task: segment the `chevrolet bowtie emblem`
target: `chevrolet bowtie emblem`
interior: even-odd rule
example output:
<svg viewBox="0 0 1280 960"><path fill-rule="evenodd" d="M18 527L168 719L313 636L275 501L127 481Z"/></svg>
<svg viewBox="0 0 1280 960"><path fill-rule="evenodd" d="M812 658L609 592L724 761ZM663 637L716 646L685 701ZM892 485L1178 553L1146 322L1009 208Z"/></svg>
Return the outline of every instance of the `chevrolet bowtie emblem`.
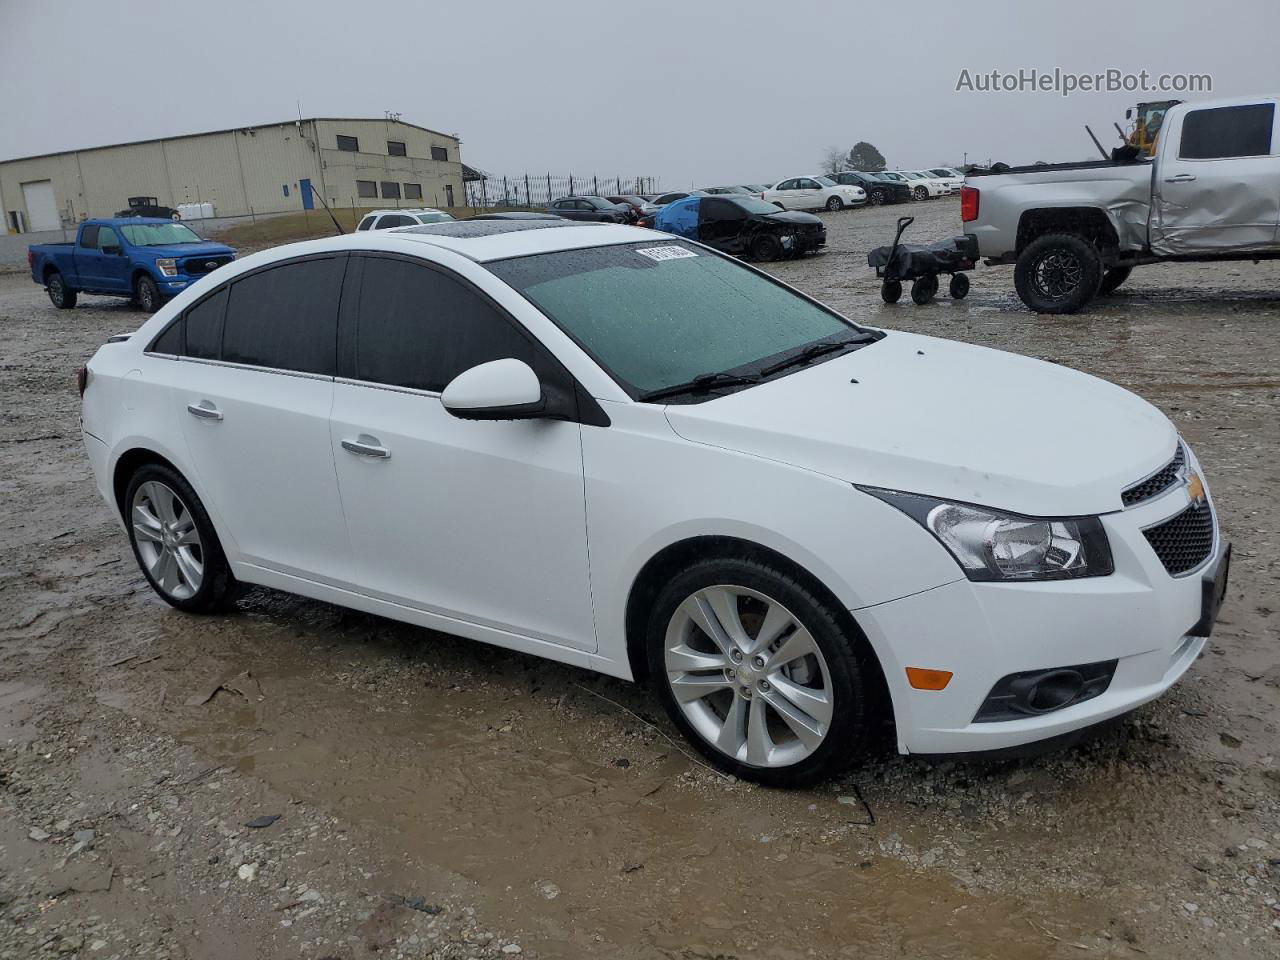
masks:
<svg viewBox="0 0 1280 960"><path fill-rule="evenodd" d="M1198 473L1191 473L1188 478L1187 483L1187 493L1193 504L1198 506L1206 503L1207 498L1203 482Z"/></svg>

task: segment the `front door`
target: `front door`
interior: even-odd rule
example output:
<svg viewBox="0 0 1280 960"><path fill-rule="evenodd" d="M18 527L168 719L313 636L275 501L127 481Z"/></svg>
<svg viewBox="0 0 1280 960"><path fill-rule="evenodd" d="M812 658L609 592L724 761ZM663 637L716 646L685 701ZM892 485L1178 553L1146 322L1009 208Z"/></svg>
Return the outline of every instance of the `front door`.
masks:
<svg viewBox="0 0 1280 960"><path fill-rule="evenodd" d="M563 373L512 319L453 273L409 259L373 255L352 257L356 309L343 309L339 380L335 386L331 443L361 591L441 616L584 650L596 649L588 576L584 486L579 424L549 420L471 421L454 418L441 404L439 393L455 375L479 363L511 356L527 361L545 382Z"/></svg>
<svg viewBox="0 0 1280 960"><path fill-rule="evenodd" d="M310 178L302 178L299 182L299 189L302 201L303 209L308 210L314 209L314 201Z"/></svg>
<svg viewBox="0 0 1280 960"><path fill-rule="evenodd" d="M333 397L337 310L346 255L331 255L286 263L244 276L193 306L185 316L184 354L200 362L184 363L182 379L173 392L199 486L220 518L244 562L269 570L328 583L344 584L350 581L350 553L329 440L329 415Z"/></svg>
<svg viewBox="0 0 1280 960"><path fill-rule="evenodd" d="M1280 228L1280 140L1274 99L1251 104L1189 110L1167 122L1158 146L1149 241L1154 252L1163 255L1193 255L1274 250Z"/></svg>

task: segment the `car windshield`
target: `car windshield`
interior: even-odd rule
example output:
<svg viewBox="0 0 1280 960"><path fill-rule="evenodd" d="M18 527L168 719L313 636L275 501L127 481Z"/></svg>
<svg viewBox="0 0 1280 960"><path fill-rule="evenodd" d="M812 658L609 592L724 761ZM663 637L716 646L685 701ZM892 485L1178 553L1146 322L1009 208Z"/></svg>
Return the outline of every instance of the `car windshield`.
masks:
<svg viewBox="0 0 1280 960"><path fill-rule="evenodd" d="M688 382L701 375L761 366L816 340L860 331L856 326L771 279L723 256L677 242L647 242L541 254L490 263L489 269L533 303L602 365L633 396Z"/></svg>
<svg viewBox="0 0 1280 960"><path fill-rule="evenodd" d="M130 244L136 246L164 246L177 244L200 243L205 242L189 228L179 223L165 223L161 224L135 224L123 225L118 228Z"/></svg>
<svg viewBox="0 0 1280 960"><path fill-rule="evenodd" d="M819 176L815 178L819 184L821 184L828 187L836 185L836 182L830 178L823 176Z"/></svg>
<svg viewBox="0 0 1280 960"><path fill-rule="evenodd" d="M456 218L442 212L426 213L416 215L419 222L424 224L428 224L451 221Z"/></svg>
<svg viewBox="0 0 1280 960"><path fill-rule="evenodd" d="M777 206L755 197L744 195L733 195L732 202L745 211L755 214L776 214L780 212Z"/></svg>

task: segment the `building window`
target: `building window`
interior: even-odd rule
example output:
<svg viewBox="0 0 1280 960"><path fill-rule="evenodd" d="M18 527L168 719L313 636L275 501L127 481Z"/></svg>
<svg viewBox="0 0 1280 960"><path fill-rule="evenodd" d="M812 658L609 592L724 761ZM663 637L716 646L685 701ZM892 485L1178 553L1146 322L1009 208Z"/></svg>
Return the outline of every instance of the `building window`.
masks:
<svg viewBox="0 0 1280 960"><path fill-rule="evenodd" d="M407 155L405 142L394 141L387 141L388 156L398 156L403 157Z"/></svg>
<svg viewBox="0 0 1280 960"><path fill-rule="evenodd" d="M448 161L448 155L447 148L443 147L433 146L431 149L431 159L438 161Z"/></svg>
<svg viewBox="0 0 1280 960"><path fill-rule="evenodd" d="M416 199L420 200L422 197L422 191L421 184L413 183L404 183L404 197L407 199Z"/></svg>
<svg viewBox="0 0 1280 960"><path fill-rule="evenodd" d="M401 195L400 187L399 183L393 182L387 182L385 181L381 183L381 195L383 199L399 199Z"/></svg>
<svg viewBox="0 0 1280 960"><path fill-rule="evenodd" d="M348 152L359 152L358 138L349 136L337 135L336 138L338 150Z"/></svg>
<svg viewBox="0 0 1280 960"><path fill-rule="evenodd" d="M377 189L377 184L373 181L357 180L356 183L358 196L362 198L375 198L378 196Z"/></svg>

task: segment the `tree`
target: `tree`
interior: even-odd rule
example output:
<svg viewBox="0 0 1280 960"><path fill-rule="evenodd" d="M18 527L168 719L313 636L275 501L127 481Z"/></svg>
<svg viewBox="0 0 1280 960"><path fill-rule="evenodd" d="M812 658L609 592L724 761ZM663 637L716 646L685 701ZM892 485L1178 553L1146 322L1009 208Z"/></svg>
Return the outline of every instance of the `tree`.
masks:
<svg viewBox="0 0 1280 960"><path fill-rule="evenodd" d="M847 155L843 148L833 146L827 148L824 152L821 164L822 172L829 175L835 175L846 169Z"/></svg>
<svg viewBox="0 0 1280 960"><path fill-rule="evenodd" d="M886 169L886 161L884 156L875 146L868 142L860 141L849 152L847 160L849 167L856 171L876 172Z"/></svg>

